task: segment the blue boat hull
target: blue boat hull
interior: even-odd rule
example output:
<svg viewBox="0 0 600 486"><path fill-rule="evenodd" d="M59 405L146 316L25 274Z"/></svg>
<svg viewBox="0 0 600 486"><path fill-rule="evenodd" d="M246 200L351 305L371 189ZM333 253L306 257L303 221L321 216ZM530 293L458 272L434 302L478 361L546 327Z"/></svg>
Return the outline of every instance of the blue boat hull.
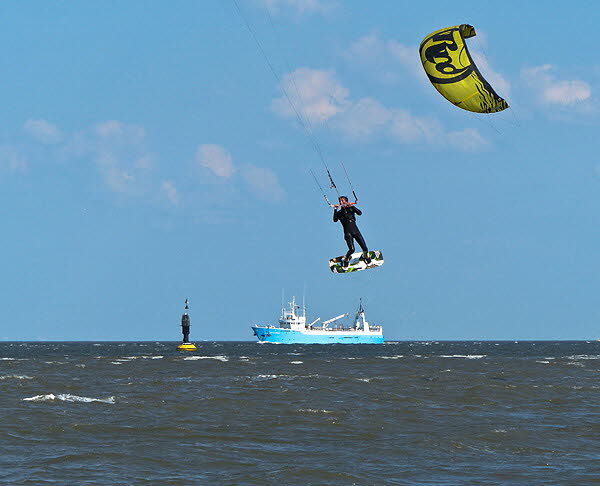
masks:
<svg viewBox="0 0 600 486"><path fill-rule="evenodd" d="M370 334L357 332L329 331L321 333L309 332L303 332L287 329L253 326L254 335L258 338L259 342L263 342L283 344L381 344L385 341L382 334Z"/></svg>

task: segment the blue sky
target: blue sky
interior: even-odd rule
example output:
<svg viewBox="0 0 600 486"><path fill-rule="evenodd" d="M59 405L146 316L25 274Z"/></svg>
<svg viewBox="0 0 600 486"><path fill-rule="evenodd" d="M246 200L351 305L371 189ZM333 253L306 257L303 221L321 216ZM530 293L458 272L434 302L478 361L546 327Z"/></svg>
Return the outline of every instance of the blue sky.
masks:
<svg viewBox="0 0 600 486"><path fill-rule="evenodd" d="M276 321L282 293L301 295L305 287L310 316L327 318L354 309L362 295L370 322L384 324L387 339L589 339L599 337L600 239L600 162L598 155L600 60L595 39L600 13L593 2L546 2L542 13L538 5L508 0L499 10L492 2L381 2L377 7L359 0L237 0L274 70L274 76L232 0L130 2L3 2L0 38L2 105L0 112L0 205L3 223L0 340L178 340L183 299L190 298L193 339L251 339L250 325ZM467 41L480 70L512 108L499 114L476 116L452 106L430 86L419 64L417 45L428 32L460 23L474 24L479 36ZM358 222L370 248L382 250L387 261L382 268L353 275L331 275L326 260L346 251L342 236L307 169L311 167L326 181L321 161L284 96L284 88L309 125L340 187L345 185L340 160L350 171L364 213Z"/></svg>

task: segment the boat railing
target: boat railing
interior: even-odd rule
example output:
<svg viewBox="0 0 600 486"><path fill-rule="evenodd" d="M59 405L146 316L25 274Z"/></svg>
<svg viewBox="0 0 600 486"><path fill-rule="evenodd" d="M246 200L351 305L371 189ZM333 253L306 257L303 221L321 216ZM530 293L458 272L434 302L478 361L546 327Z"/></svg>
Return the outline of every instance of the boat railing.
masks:
<svg viewBox="0 0 600 486"><path fill-rule="evenodd" d="M318 327L314 326L309 329L314 330L334 332L349 331L364 330L361 328L357 329L356 327L332 326L334 327ZM382 326L373 326L369 325L369 332L378 332L382 330Z"/></svg>

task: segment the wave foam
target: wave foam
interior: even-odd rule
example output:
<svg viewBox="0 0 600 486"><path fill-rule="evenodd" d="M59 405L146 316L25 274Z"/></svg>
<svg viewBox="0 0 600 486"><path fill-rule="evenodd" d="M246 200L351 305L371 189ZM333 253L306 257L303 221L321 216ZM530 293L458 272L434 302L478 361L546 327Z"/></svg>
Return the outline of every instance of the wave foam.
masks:
<svg viewBox="0 0 600 486"><path fill-rule="evenodd" d="M12 379L25 380L30 380L34 378L29 376L23 375L3 375L5 376L0 376L0 380Z"/></svg>
<svg viewBox="0 0 600 486"><path fill-rule="evenodd" d="M298 412L305 413L309 413L316 414L320 413L331 414L336 412L324 409L299 409Z"/></svg>
<svg viewBox="0 0 600 486"><path fill-rule="evenodd" d="M229 361L229 358L225 356L220 355L218 356L196 356L186 357L182 359L185 360L196 360L209 359L213 359L218 360L224 362Z"/></svg>
<svg viewBox="0 0 600 486"><path fill-rule="evenodd" d="M114 395L105 399L96 398L84 397L68 394L60 394L56 395L52 394L47 394L45 395L37 395L33 397L24 398L23 401L31 401L38 402L49 401L53 401L57 400L71 402L81 402L85 403L98 402L112 404L116 403Z"/></svg>
<svg viewBox="0 0 600 486"><path fill-rule="evenodd" d="M280 376L285 376L283 375L265 374L261 374L257 375L256 379L261 380L267 380L276 379Z"/></svg>

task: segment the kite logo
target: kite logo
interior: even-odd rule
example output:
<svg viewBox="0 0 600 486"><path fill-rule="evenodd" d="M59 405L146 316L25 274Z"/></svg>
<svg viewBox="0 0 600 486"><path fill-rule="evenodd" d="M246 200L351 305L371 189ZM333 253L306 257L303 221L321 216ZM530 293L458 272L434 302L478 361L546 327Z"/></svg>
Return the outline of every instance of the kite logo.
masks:
<svg viewBox="0 0 600 486"><path fill-rule="evenodd" d="M431 81L437 83L444 84L457 82L467 77L473 70L473 66L467 53L458 28L453 28L437 32L425 39L421 45L421 59L425 69Z"/></svg>

